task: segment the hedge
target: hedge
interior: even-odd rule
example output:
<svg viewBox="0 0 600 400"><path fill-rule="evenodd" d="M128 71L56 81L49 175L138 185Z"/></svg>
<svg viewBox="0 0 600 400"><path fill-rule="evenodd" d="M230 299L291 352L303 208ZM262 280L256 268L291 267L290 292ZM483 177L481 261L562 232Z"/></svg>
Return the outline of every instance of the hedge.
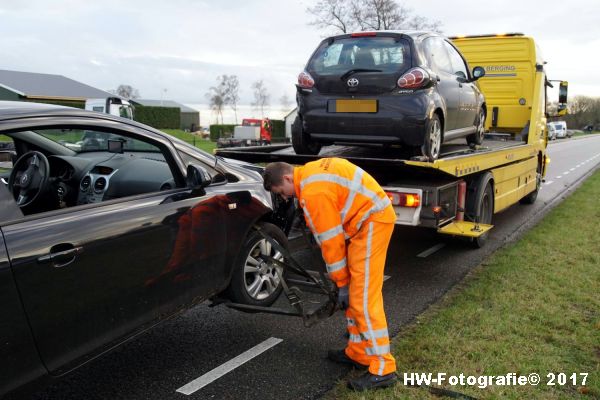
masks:
<svg viewBox="0 0 600 400"><path fill-rule="evenodd" d="M181 125L181 112L179 108L175 107L144 106L140 105L136 105L134 111L134 120L140 122L158 129L179 129Z"/></svg>
<svg viewBox="0 0 600 400"><path fill-rule="evenodd" d="M210 126L210 140L216 142L219 138L226 137L230 137L233 135L234 129L236 125L234 124L214 124Z"/></svg>
<svg viewBox="0 0 600 400"><path fill-rule="evenodd" d="M283 120L271 120L273 127L272 138L284 138L285 136L285 121Z"/></svg>

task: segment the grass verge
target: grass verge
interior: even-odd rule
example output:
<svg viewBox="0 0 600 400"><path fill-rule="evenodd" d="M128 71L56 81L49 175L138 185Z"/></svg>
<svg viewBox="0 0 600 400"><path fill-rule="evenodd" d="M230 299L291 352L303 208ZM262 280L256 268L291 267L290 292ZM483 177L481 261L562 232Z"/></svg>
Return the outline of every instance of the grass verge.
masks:
<svg viewBox="0 0 600 400"><path fill-rule="evenodd" d="M523 236L521 240L498 251L480 266L473 270L464 281L397 335L392 346L401 377L403 372L438 373L459 376L505 375L512 372L522 377L536 372L542 380L538 386L489 386L485 388L444 384L436 386L484 399L599 399L600 392L600 226L597 222L600 218L600 172L593 175L571 196L549 213L543 221ZM405 386L401 380L394 388L359 394L348 391L342 381L326 397L337 399L439 399L424 389ZM559 373L567 374L565 385L559 385ZM553 385L548 385L550 373L558 374ZM581 373L589 374L584 386Z"/></svg>
<svg viewBox="0 0 600 400"><path fill-rule="evenodd" d="M162 131L172 136L176 137L205 151L211 154L216 147L216 142L209 141L201 138L201 137L193 135L191 133L176 129L162 129Z"/></svg>

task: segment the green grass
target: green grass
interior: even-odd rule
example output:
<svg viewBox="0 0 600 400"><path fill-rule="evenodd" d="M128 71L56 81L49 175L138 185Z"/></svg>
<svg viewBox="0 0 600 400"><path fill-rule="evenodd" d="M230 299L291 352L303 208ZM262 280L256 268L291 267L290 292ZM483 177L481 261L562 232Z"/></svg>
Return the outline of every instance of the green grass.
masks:
<svg viewBox="0 0 600 400"><path fill-rule="evenodd" d="M182 130L174 129L162 129L162 131L168 134L178 138L187 142L211 154L216 147L216 143L191 134Z"/></svg>
<svg viewBox="0 0 600 400"><path fill-rule="evenodd" d="M543 384L536 386L490 386L484 389L468 386L451 386L446 383L442 387L484 399L600 399L600 239L600 207L600 173L595 173L571 196L547 215L545 219L517 242L498 251L474 271L456 288L397 335L393 343L393 353L396 358L399 372L444 372L450 375L505 375L513 371L518 375L539 374ZM327 397L338 399L439 399L424 389L404 386L401 382L393 388L362 394L350 393L341 382ZM564 386L546 386L547 374L564 372L569 377L574 373L589 373L586 384L569 382Z"/></svg>

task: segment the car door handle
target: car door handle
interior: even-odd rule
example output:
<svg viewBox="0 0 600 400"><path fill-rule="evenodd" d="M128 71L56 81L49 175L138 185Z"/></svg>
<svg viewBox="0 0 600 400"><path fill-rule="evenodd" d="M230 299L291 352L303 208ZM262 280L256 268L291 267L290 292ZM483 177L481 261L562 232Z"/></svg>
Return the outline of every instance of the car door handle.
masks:
<svg viewBox="0 0 600 400"><path fill-rule="evenodd" d="M42 256L37 259L38 263L44 264L48 263L52 263L54 267L59 268L66 266L70 264L75 260L76 256L83 253L83 247L72 247L72 248L60 251L51 251L58 246L53 246L50 253L46 255ZM64 247L64 245L60 247Z"/></svg>

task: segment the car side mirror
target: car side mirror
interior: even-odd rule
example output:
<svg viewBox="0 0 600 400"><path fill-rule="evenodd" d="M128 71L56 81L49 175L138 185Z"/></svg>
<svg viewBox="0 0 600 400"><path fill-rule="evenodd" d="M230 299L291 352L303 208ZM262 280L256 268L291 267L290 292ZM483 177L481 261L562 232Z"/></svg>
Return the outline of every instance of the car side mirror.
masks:
<svg viewBox="0 0 600 400"><path fill-rule="evenodd" d="M208 172L205 168L196 164L190 164L187 168L187 173L186 182L187 186L194 189L203 188L211 184L212 178Z"/></svg>
<svg viewBox="0 0 600 400"><path fill-rule="evenodd" d="M472 74L472 80L475 81L479 79L484 76L485 76L485 70L484 68L480 66L477 66L473 69Z"/></svg>

